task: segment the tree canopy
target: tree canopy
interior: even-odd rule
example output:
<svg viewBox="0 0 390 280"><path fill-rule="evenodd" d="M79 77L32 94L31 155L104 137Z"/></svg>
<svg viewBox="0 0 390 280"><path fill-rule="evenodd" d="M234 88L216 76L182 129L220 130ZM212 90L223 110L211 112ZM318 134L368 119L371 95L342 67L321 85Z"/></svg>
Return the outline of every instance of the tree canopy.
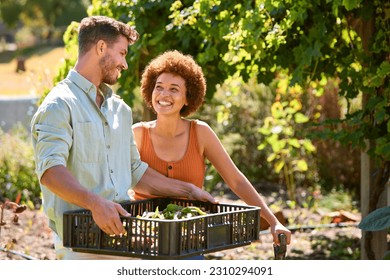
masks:
<svg viewBox="0 0 390 280"><path fill-rule="evenodd" d="M121 81L120 93L132 95L130 90L138 86L140 74L148 61L163 51L169 49L176 49L193 55L203 68L208 82L208 98L212 98L216 85L235 75L242 77L246 81L254 76L260 82L267 84L281 73L287 73L291 86L298 84L303 88L314 87L320 96L327 79L336 79L339 83L339 94L350 101L362 94L365 94L365 106L352 112L348 111L343 121L350 129L337 131L324 130L318 136L331 136L340 141L364 148L366 139L376 140L376 144L369 153L387 162L390 158L390 129L389 94L390 4L377 0L337 0L333 1L319 0L245 0L238 3L234 1L207 0L187 1L144 1L126 1L111 0L107 1L92 1L89 14L105 14L135 25L142 38L133 46L129 56L129 69Z"/></svg>
<svg viewBox="0 0 390 280"><path fill-rule="evenodd" d="M0 18L8 27L14 27L21 22L25 25L39 27L51 27L67 25L73 20L78 20L86 15L85 7L91 2L87 0L70 0L66 1L54 0L1 0L0 9Z"/></svg>

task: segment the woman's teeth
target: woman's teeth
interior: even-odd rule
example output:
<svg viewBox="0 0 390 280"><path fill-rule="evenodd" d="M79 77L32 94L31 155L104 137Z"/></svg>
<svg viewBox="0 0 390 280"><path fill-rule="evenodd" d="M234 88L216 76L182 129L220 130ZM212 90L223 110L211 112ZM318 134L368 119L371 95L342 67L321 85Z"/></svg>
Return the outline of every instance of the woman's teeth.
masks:
<svg viewBox="0 0 390 280"><path fill-rule="evenodd" d="M159 105L164 106L169 106L173 104L171 102L163 101L158 101Z"/></svg>

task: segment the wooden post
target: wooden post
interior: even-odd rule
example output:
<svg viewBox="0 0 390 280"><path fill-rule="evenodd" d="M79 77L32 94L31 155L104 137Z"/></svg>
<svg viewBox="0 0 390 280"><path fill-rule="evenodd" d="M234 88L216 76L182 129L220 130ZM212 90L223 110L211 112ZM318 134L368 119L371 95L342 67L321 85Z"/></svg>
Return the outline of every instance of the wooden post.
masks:
<svg viewBox="0 0 390 280"><path fill-rule="evenodd" d="M369 202L371 198L375 182L373 176L375 168L375 162L371 159L367 153L362 152L361 157L361 210L362 218L366 216L369 211ZM372 259L368 255L366 250L367 242L366 238L367 234L372 234L371 245L371 249L374 254L374 259L382 259L384 255L387 250L387 230L382 231L368 232L362 231L361 246L361 259L363 260ZM389 204L389 196L388 191L385 189L380 198L377 204L377 208L383 207ZM371 144L367 139L366 144L368 150ZM390 187L385 187L388 189Z"/></svg>
<svg viewBox="0 0 390 280"><path fill-rule="evenodd" d="M385 190L387 198L387 206L390 206L390 182L389 180L386 186L386 190Z"/></svg>
<svg viewBox="0 0 390 280"><path fill-rule="evenodd" d="M374 161L363 150L361 157L361 213L363 218L367 215L369 211L373 211L375 207L378 208L386 206L387 201L386 186L379 197L378 195L380 189L381 191L383 186L379 183L380 179L379 176L383 175L383 167L376 166ZM368 232L362 231L361 248L361 259L382 259L387 249L387 231L382 231ZM362 39L363 48L368 56L372 55L370 47L371 38L375 31L375 15L372 11L370 19L351 17L349 22ZM362 106L364 109L370 96L365 93L363 93L362 98ZM367 140L366 143L367 145L366 150L372 148L374 144ZM373 204L373 199L378 199L375 206ZM366 244L367 240L368 235L371 244ZM363 65L363 67L368 67L367 65ZM369 251L366 250L367 247Z"/></svg>

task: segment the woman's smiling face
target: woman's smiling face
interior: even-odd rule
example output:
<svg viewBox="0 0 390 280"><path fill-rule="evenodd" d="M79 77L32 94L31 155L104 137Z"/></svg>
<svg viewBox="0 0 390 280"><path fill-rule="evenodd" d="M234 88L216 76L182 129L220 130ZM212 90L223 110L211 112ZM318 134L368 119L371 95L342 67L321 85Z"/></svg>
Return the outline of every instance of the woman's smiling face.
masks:
<svg viewBox="0 0 390 280"><path fill-rule="evenodd" d="M171 73L162 73L157 79L153 92L152 97L152 103L153 107L157 114L170 113L168 114L176 113L180 116L180 111L184 105L187 105L185 80L179 75Z"/></svg>

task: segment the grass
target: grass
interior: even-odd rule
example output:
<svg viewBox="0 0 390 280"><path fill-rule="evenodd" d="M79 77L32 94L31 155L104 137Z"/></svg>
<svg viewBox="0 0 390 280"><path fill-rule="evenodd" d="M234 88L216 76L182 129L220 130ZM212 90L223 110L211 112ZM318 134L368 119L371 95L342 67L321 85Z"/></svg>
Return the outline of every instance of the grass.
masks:
<svg viewBox="0 0 390 280"><path fill-rule="evenodd" d="M26 72L16 72L17 64L16 52L6 51L0 53L0 75L1 79L0 86L0 96L8 96L15 97L29 95L40 96L44 88L52 88L52 80L65 55L65 51L63 47L53 46L44 46L27 50L23 52L23 56L26 58L25 64Z"/></svg>

